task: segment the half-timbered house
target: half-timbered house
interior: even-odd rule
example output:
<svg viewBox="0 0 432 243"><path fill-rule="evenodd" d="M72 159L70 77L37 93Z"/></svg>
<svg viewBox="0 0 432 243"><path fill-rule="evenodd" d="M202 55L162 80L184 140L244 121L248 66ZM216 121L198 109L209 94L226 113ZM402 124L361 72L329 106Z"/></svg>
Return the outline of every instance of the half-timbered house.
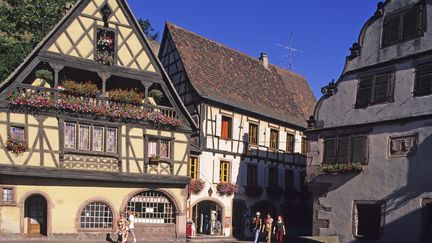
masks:
<svg viewBox="0 0 432 243"><path fill-rule="evenodd" d="M52 238L85 239L103 239L114 236L117 218L127 210L131 210L135 215L136 230L139 237L166 239L181 238L185 236L187 199L188 165L190 147L188 142L195 124L180 100L163 68L156 57L126 2L122 0L81 0L76 4L0 87L0 240L33 236Z"/></svg>
<svg viewBox="0 0 432 243"><path fill-rule="evenodd" d="M259 210L263 214L269 211L273 216L277 213L288 214L287 222L291 232L307 225L307 217L295 217L305 213L301 194L306 163L304 130L306 126L306 119L311 113L316 100L304 78L294 73L268 63L267 57L263 53L259 60L227 47L172 24L168 23L165 28L159 56L182 101L200 128L192 137L190 165L190 174L192 178L202 180L205 184L203 190L196 195L191 193L187 207L187 214L194 224L197 234L206 234L230 236L243 236L250 233L246 225L252 214ZM232 195L223 187L231 183L239 186L238 192ZM212 229L211 219L213 210L216 215L216 229Z"/></svg>
<svg viewBox="0 0 432 243"><path fill-rule="evenodd" d="M358 41L350 48L351 53L347 58L342 74L336 83L331 83L322 89L323 97L318 101L313 117L309 120L311 129L307 132L309 143L308 157L312 159L308 168L309 188L314 194L313 229L314 235L324 236L335 235L343 242L432 242L432 190L430 173L432 169L431 159L432 131L431 125L432 105L432 8L431 1L415 0L388 0L378 4L375 14L367 20L360 32Z"/></svg>

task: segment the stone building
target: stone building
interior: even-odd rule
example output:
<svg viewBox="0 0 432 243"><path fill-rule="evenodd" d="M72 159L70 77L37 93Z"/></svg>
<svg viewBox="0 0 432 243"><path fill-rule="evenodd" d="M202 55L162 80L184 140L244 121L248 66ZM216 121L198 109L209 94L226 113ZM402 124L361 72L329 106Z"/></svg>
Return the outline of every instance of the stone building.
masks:
<svg viewBox="0 0 432 243"><path fill-rule="evenodd" d="M314 193L313 233L320 236L337 235L342 242L432 242L432 187L430 173L432 169L432 118L432 33L431 2L416 0L389 0L379 4L375 13L365 24L360 33L358 43L354 43L348 56L342 74L336 83L331 83L322 89L323 94L315 109L314 116L310 118L307 134L309 142L308 158L311 164L308 168L308 187Z"/></svg>
<svg viewBox="0 0 432 243"><path fill-rule="evenodd" d="M257 211L261 211L262 215L269 212L273 215L280 213L287 215L287 225L291 234L295 234L308 227L307 209L304 207L303 182L306 170L305 139L303 132L306 127L306 120L311 114L316 101L306 80L297 74L270 64L265 54L261 55L260 59L254 58L172 24L168 23L165 28L159 57L181 99L199 128L192 136L190 165L190 174L193 179L199 179L205 182L205 188L197 195L191 194L187 204L187 217L194 222L198 234L205 234L241 237L250 234L248 224L251 215ZM217 188L228 183L239 185L239 191L233 195L221 195ZM211 211L216 211L216 220L221 223L222 229L217 231L208 228Z"/></svg>
<svg viewBox="0 0 432 243"><path fill-rule="evenodd" d="M185 238L187 201L188 165L190 150L189 139L196 126L179 97L141 30L125 0L80 0L62 19L8 79L1 83L0 92L0 241L35 236L45 239L105 239L108 233L111 238L117 229L116 220L127 210L131 210L135 215L136 232L141 240Z"/></svg>

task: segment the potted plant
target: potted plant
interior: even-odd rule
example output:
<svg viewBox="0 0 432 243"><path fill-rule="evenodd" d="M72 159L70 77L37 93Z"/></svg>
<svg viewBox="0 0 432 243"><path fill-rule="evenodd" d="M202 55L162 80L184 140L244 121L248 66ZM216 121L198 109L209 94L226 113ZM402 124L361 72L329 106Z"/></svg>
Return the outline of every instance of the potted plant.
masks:
<svg viewBox="0 0 432 243"><path fill-rule="evenodd" d="M64 88L63 92L69 94L77 96L90 97L94 98L95 97L101 92L97 86L97 85L89 81L83 83L79 83L75 81L70 80L67 80L63 81L63 88Z"/></svg>
<svg viewBox="0 0 432 243"><path fill-rule="evenodd" d="M188 191L190 194L197 195L204 189L205 183L203 180L199 179L193 179L188 186Z"/></svg>
<svg viewBox="0 0 432 243"><path fill-rule="evenodd" d="M35 77L37 78L33 81L32 85L34 86L38 86L47 88L51 88L51 83L53 79L53 73L49 70L44 69L40 69L35 72Z"/></svg>
<svg viewBox="0 0 432 243"><path fill-rule="evenodd" d="M158 89L154 89L150 90L148 94L149 96L150 97L154 99L155 103L160 103L160 102L164 97L164 93Z"/></svg>
<svg viewBox="0 0 432 243"><path fill-rule="evenodd" d="M28 146L26 141L24 140L19 139L9 135L6 142L6 150L10 151L11 152L16 156L20 156L21 155L28 150Z"/></svg>
<svg viewBox="0 0 432 243"><path fill-rule="evenodd" d="M237 192L238 190L238 186L239 185L228 182L220 182L219 184L218 182L217 188L216 186L217 191L220 196L230 196Z"/></svg>
<svg viewBox="0 0 432 243"><path fill-rule="evenodd" d="M149 160L149 164L158 164L159 162L160 156L158 155L152 154L151 156L150 154Z"/></svg>
<svg viewBox="0 0 432 243"><path fill-rule="evenodd" d="M138 92L138 90L134 89L129 90L123 89L114 89L109 91L109 98L111 101L130 104L139 105L141 104L144 98L143 94Z"/></svg>

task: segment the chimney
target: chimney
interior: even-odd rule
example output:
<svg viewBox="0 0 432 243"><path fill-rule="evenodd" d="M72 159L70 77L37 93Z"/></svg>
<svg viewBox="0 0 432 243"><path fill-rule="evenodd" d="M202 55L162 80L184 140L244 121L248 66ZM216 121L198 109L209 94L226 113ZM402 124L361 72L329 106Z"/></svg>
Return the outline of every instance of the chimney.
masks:
<svg viewBox="0 0 432 243"><path fill-rule="evenodd" d="M261 61L264 68L268 69L268 63L269 65L267 54L263 52L260 55L259 60Z"/></svg>

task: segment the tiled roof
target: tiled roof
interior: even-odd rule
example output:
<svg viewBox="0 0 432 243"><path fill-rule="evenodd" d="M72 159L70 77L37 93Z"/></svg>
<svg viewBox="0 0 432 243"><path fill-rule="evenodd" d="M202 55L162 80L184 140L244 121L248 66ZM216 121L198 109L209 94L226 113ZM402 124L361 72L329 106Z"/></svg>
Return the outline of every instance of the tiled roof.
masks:
<svg viewBox="0 0 432 243"><path fill-rule="evenodd" d="M160 47L160 43L158 41L150 39L149 37L148 40L148 41L152 50L157 57L159 52Z"/></svg>
<svg viewBox="0 0 432 243"><path fill-rule="evenodd" d="M202 97L263 115L272 118L299 126L306 127L306 121L313 112L316 100L306 80L298 74L270 64L266 70L261 61L257 59L196 34L168 22L167 29L178 51L190 81L195 89Z"/></svg>

